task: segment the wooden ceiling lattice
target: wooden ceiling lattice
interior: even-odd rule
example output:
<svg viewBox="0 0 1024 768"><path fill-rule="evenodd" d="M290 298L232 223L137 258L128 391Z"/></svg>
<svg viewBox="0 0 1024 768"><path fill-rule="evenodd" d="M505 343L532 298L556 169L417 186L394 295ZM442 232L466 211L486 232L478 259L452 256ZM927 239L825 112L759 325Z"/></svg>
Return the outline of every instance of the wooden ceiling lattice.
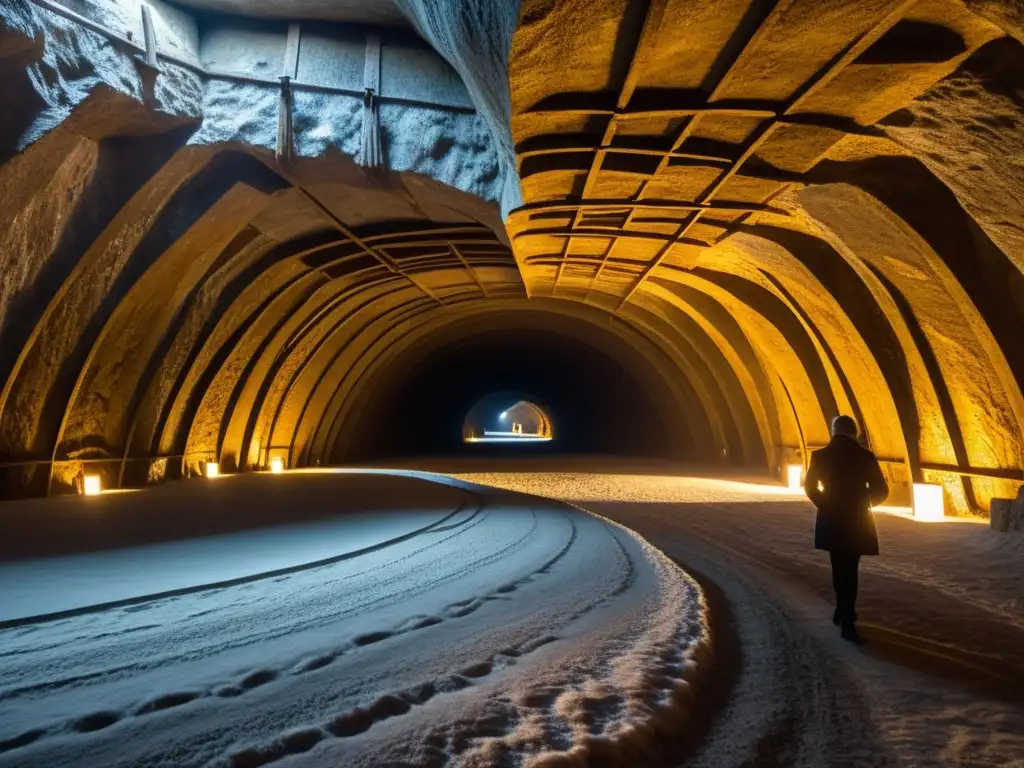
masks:
<svg viewBox="0 0 1024 768"><path fill-rule="evenodd" d="M529 135L516 145L523 180L551 169L585 174L570 195L557 199L529 200L512 214L510 232L516 245L538 238L554 238L562 242L557 252L539 255L526 249L529 259L516 252L522 266L556 266L549 293L556 295L569 267L589 267L589 284L575 287L588 302L595 291L614 296L616 315L678 246L711 247L763 214L786 215L770 203L786 188L786 177L799 175L773 166L757 155L783 127L878 136L876 129L859 124L848 115L815 113L807 103L902 19L917 0L894 0L888 11L853 39L786 98L776 101L728 99L730 83L758 57L760 48L797 0L780 0L762 20L736 32L719 57L721 74L711 91L672 92L638 88L644 63L658 54L656 40L669 0L651 0L632 52L629 66L613 104L611 93L559 93L545 98L524 113L532 118L550 116L557 125L567 124L564 118L606 122L602 131ZM717 142L699 135L703 124L721 118L748 120L754 125L740 143ZM665 172L681 168L709 175L707 181L691 195L667 198L658 187L669 182ZM622 284L623 264L611 254L619 242L659 244L653 254L633 264L631 280ZM609 198L601 184L606 173L636 177L635 192L620 198ZM644 136L628 132L629 125L656 120L679 126L667 136ZM722 199L733 180L755 180L770 187L746 194L747 199ZM604 240L597 255L592 244L578 251L579 241ZM616 265L614 280L608 280L610 266ZM807 162L812 165L820 151Z"/></svg>

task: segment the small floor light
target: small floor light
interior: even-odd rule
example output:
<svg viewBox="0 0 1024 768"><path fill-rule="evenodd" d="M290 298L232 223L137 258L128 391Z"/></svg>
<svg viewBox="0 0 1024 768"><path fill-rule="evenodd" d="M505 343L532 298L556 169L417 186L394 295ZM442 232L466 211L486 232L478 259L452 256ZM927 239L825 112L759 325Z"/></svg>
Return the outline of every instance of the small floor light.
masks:
<svg viewBox="0 0 1024 768"><path fill-rule="evenodd" d="M790 490L798 491L802 489L803 475L803 469L802 465L790 464L787 467L787 485Z"/></svg>
<svg viewBox="0 0 1024 768"><path fill-rule="evenodd" d="M219 476L219 464L215 462L207 462L205 468L206 472L206 477L211 479Z"/></svg>
<svg viewBox="0 0 1024 768"><path fill-rule="evenodd" d="M271 459L270 465L270 469L272 473L283 473L284 469L283 459L279 457L275 457Z"/></svg>
<svg viewBox="0 0 1024 768"><path fill-rule="evenodd" d="M913 483L913 505L914 517L919 520L927 522L936 522L944 520L944 501L943 486L936 484Z"/></svg>
<svg viewBox="0 0 1024 768"><path fill-rule="evenodd" d="M83 491L84 495L100 495L101 491L101 479L99 475L85 475L83 479Z"/></svg>

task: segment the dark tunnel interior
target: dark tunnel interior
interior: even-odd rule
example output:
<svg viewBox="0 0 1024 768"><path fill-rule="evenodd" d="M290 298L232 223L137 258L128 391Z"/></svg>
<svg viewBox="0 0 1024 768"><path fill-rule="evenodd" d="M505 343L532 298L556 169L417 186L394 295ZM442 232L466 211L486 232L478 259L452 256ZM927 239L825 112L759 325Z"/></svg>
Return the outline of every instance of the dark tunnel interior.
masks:
<svg viewBox="0 0 1024 768"><path fill-rule="evenodd" d="M501 455L525 453L608 454L679 458L684 450L679 436L671 433L655 399L666 394L654 392L608 353L566 334L527 328L510 328L483 332L460 339L426 357L418 354L401 376L389 376L353 425L349 450L334 454L335 461L364 461L403 457L466 455ZM467 414L482 398L498 393L507 393L508 406L520 399L532 400L547 412L557 436L551 443L521 445L464 443L462 430Z"/></svg>

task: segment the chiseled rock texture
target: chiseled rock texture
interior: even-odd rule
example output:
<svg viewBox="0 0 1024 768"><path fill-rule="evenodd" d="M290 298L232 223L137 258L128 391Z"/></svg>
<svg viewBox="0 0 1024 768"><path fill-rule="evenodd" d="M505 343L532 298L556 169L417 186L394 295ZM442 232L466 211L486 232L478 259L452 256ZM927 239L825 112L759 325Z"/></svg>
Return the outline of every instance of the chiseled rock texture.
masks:
<svg viewBox="0 0 1024 768"><path fill-rule="evenodd" d="M985 232L1020 269L1024 269L1024 59L1020 55L1022 47L1006 37L983 47L960 68L906 108L884 120L886 133L916 156L953 191L960 203Z"/></svg>
<svg viewBox="0 0 1024 768"><path fill-rule="evenodd" d="M1024 488L1019 491L1016 499L992 499L990 524L993 530L1003 533L1024 533Z"/></svg>

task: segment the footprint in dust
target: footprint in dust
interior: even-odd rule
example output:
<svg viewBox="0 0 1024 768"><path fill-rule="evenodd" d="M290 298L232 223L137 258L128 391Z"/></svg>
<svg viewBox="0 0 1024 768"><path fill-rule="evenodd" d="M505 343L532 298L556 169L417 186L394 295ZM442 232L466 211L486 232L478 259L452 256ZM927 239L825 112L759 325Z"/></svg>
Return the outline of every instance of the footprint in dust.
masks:
<svg viewBox="0 0 1024 768"><path fill-rule="evenodd" d="M467 679L460 675L453 675L445 679L437 682L436 687L437 691L441 693L449 693L464 689L473 684Z"/></svg>
<svg viewBox="0 0 1024 768"><path fill-rule="evenodd" d="M474 602L458 609L449 611L448 615L454 618L459 618L467 616L473 613L480 607L481 603L479 602Z"/></svg>
<svg viewBox="0 0 1024 768"><path fill-rule="evenodd" d="M431 682L427 682L414 687L405 691L400 694L405 700L414 705L422 705L426 703L436 695L438 691L435 685Z"/></svg>
<svg viewBox="0 0 1024 768"><path fill-rule="evenodd" d="M559 638L552 635L546 635L528 642L522 645L520 649L520 655L530 653L547 644L557 641Z"/></svg>
<svg viewBox="0 0 1024 768"><path fill-rule="evenodd" d="M528 692L522 695L518 698L518 702L522 707L529 708L533 708L546 709L550 708L561 693L559 689L541 689Z"/></svg>
<svg viewBox="0 0 1024 768"><path fill-rule="evenodd" d="M444 619L434 616L426 616L424 617L416 618L411 620L405 625L402 628L403 631L412 631L422 629L442 623Z"/></svg>
<svg viewBox="0 0 1024 768"><path fill-rule="evenodd" d="M463 669L460 674L465 677L472 678L478 678L483 677L491 673L493 666L491 662L481 662Z"/></svg>
<svg viewBox="0 0 1024 768"><path fill-rule="evenodd" d="M398 716L406 713L411 709L411 705L407 701L400 697L392 694L387 694L377 699L369 708L369 712L375 721L379 721Z"/></svg>
<svg viewBox="0 0 1024 768"><path fill-rule="evenodd" d="M116 713L107 711L103 711L84 716L73 722L73 728L80 733L85 733L97 731L108 727L114 724L120 720L120 715Z"/></svg>
<svg viewBox="0 0 1024 768"><path fill-rule="evenodd" d="M33 743L45 735L46 731L42 729L32 729L9 739L0 741L0 753L5 752L23 747Z"/></svg>
<svg viewBox="0 0 1024 768"><path fill-rule="evenodd" d="M318 728L307 728L298 730L285 734L281 739L281 743L285 749L290 754L300 754L308 751L327 736L325 732Z"/></svg>
<svg viewBox="0 0 1024 768"><path fill-rule="evenodd" d="M300 661L292 670L292 674L300 674L320 669L332 663L336 658L336 654L332 653L325 654Z"/></svg>
<svg viewBox="0 0 1024 768"><path fill-rule="evenodd" d="M358 707L334 718L328 725L328 730L334 735L340 738L350 737L366 731L373 725L373 716L367 711Z"/></svg>
<svg viewBox="0 0 1024 768"><path fill-rule="evenodd" d="M146 702L139 706L135 711L136 716L164 710L180 706L190 702L202 696L202 693L198 691L182 691L162 695Z"/></svg>
<svg viewBox="0 0 1024 768"><path fill-rule="evenodd" d="M262 670L257 670L249 674L240 681L240 686L245 690L250 690L268 683L272 681L278 677L278 671L267 669Z"/></svg>
<svg viewBox="0 0 1024 768"><path fill-rule="evenodd" d="M393 636L393 633L388 631L377 631L355 637L353 641L357 646L364 646L376 643L389 638Z"/></svg>

